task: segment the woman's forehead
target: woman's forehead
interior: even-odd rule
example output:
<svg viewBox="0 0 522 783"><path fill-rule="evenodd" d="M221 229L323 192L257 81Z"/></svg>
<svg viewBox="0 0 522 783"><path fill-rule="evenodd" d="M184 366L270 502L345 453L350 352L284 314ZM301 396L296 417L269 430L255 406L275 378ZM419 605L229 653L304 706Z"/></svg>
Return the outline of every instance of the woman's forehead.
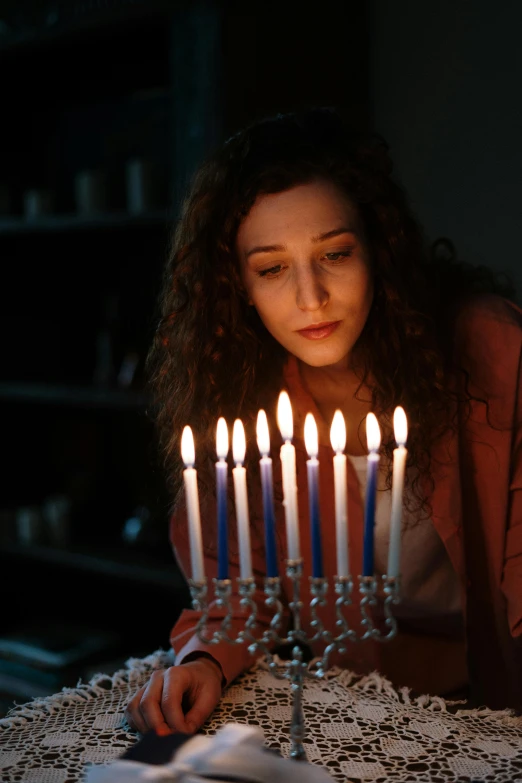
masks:
<svg viewBox="0 0 522 783"><path fill-rule="evenodd" d="M302 184L281 192L268 194L260 194L248 214L242 222L238 231L238 244L242 245L245 241L257 241L265 238L268 231L273 238L290 234L295 231L314 239L322 234L342 227L351 231L357 231L359 224L358 210L342 190L333 183L326 181L315 181L310 183Z"/></svg>

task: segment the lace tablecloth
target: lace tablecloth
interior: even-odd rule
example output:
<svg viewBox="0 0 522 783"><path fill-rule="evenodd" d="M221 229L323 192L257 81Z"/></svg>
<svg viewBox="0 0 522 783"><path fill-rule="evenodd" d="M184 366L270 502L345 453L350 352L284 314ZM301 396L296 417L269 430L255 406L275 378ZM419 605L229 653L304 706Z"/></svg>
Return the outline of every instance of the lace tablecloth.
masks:
<svg viewBox="0 0 522 783"><path fill-rule="evenodd" d="M437 783L473 781L522 782L522 719L507 712L450 710L443 699L424 696L412 700L407 689L395 690L388 681L375 673L361 679L347 670L333 669L325 682L306 682L304 700L307 731L306 744L309 762L324 765L335 779L341 781L409 781ZM130 659L125 668L111 676L100 674L75 689L65 689L59 694L14 707L0 723L0 780L4 783L71 783L82 780L86 765L109 762L120 755L138 739L125 722L123 712L130 695L147 680L152 670L170 665L170 656L161 650L144 659ZM219 706L205 727L205 733L213 733L225 722L256 724L263 729L267 746L279 749L285 757L289 753L290 687L288 682L275 679L259 662L227 689Z"/></svg>

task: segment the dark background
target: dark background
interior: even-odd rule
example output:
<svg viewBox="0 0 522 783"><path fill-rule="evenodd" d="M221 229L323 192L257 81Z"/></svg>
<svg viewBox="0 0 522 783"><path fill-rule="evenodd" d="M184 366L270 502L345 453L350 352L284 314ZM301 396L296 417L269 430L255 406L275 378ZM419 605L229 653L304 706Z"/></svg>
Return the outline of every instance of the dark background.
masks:
<svg viewBox="0 0 522 783"><path fill-rule="evenodd" d="M0 317L1 442L4 455L0 496L0 564L3 581L0 634L0 711L11 703L54 692L100 670L112 671L129 657L168 647L169 630L189 597L168 545L168 502L146 405L143 365L154 327L156 296L181 194L193 169L211 148L246 123L268 114L319 104L350 107L357 125L378 129L390 143L397 173L429 238L450 237L462 259L488 265L522 283L519 257L521 168L521 6L513 0L492 6L484 1L323 2L309 8L301 3L189 2L130 0L43 1L0 2L0 67L2 90L0 129L0 255L3 277ZM132 159L146 160L153 173L154 192L138 213L129 210L126 169ZM75 189L79 174L93 170L103 172L105 204L81 213ZM37 217L27 213L28 192L49 193L53 204ZM50 506L58 520L53 528Z"/></svg>

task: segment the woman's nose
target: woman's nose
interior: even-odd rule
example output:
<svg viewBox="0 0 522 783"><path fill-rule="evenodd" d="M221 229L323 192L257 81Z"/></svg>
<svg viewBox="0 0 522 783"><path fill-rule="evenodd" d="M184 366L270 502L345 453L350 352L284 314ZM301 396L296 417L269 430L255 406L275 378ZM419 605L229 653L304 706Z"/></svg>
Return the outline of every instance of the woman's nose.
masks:
<svg viewBox="0 0 522 783"><path fill-rule="evenodd" d="M308 271L300 274L296 283L296 303L300 310L313 312L321 309L328 302L329 294L327 290L317 274L312 271Z"/></svg>

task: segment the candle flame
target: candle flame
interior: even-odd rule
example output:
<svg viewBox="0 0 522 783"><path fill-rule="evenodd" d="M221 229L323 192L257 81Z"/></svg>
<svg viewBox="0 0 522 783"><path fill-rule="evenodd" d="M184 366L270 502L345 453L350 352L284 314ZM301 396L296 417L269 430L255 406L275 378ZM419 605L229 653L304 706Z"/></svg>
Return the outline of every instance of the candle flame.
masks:
<svg viewBox="0 0 522 783"><path fill-rule="evenodd" d="M309 413L305 417L304 434L305 444L309 457L313 458L318 456L318 435L317 426L313 414Z"/></svg>
<svg viewBox="0 0 522 783"><path fill-rule="evenodd" d="M236 419L233 428L233 458L236 465L243 463L245 458L246 446L244 427L241 419Z"/></svg>
<svg viewBox="0 0 522 783"><path fill-rule="evenodd" d="M270 451L270 441L267 417L265 412L262 408L258 413L256 430L258 447L260 452L263 457L268 456Z"/></svg>
<svg viewBox="0 0 522 783"><path fill-rule="evenodd" d="M394 426L395 440L399 446L403 446L406 444L408 432L407 418L404 410L401 406L395 407L394 416Z"/></svg>
<svg viewBox="0 0 522 783"><path fill-rule="evenodd" d="M217 425L216 440L216 451L217 455L220 460L225 460L227 456L229 448L229 443L228 430L226 421L223 417L219 417Z"/></svg>
<svg viewBox="0 0 522 783"><path fill-rule="evenodd" d="M366 429L368 450L371 452L376 452L379 450L381 439L381 435L379 425L377 419L374 414L370 412L366 418Z"/></svg>
<svg viewBox="0 0 522 783"><path fill-rule="evenodd" d="M291 404L287 391L282 391L279 396L277 413L278 425L282 436L285 441L291 441L293 436L293 421Z"/></svg>
<svg viewBox="0 0 522 783"><path fill-rule="evenodd" d="M181 441L181 447L182 459L186 467L192 467L195 462L195 451L193 435L191 428L187 425L183 429Z"/></svg>
<svg viewBox="0 0 522 783"><path fill-rule="evenodd" d="M330 438L333 450L337 453L343 453L346 445L346 430L345 421L342 413L340 410L336 410L332 422L330 433Z"/></svg>

